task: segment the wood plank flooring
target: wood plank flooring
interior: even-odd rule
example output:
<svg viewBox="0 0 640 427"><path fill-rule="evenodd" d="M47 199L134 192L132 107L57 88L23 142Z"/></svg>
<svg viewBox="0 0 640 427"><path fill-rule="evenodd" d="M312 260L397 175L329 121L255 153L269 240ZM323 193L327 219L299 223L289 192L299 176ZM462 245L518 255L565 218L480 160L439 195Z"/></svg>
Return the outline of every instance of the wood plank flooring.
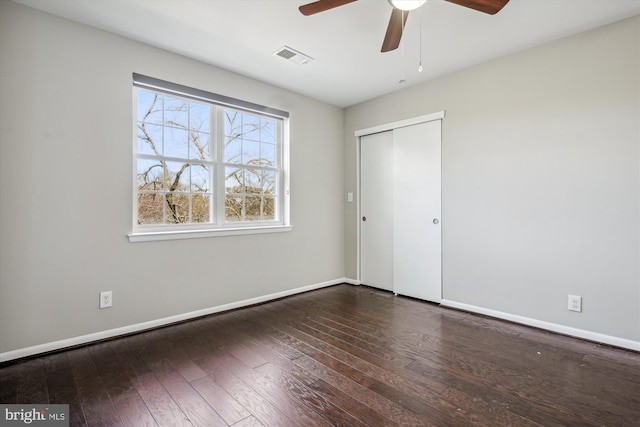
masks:
<svg viewBox="0 0 640 427"><path fill-rule="evenodd" d="M447 426L640 426L640 353L616 349L476 315L465 313L362 286L339 285L292 297L0 367L0 403L69 403L72 426Z"/></svg>

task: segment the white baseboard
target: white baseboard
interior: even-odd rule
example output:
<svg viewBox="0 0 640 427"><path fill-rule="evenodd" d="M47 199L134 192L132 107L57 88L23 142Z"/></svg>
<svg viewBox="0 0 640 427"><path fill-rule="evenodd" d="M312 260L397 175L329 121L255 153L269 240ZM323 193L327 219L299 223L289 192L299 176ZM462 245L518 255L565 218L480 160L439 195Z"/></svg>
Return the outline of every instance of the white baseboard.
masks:
<svg viewBox="0 0 640 427"><path fill-rule="evenodd" d="M343 283L345 283L353 285L361 285L361 282L358 280L348 278L344 278L343 281Z"/></svg>
<svg viewBox="0 0 640 427"><path fill-rule="evenodd" d="M442 306L480 314L542 329L562 334L605 344L637 351L640 351L640 341L635 341L608 335L566 326L502 312L459 302L443 299L440 304Z"/></svg>
<svg viewBox="0 0 640 427"><path fill-rule="evenodd" d="M288 296L343 283L350 283L350 279L340 278L271 294L236 302L208 308L140 323L61 340L28 347L7 352L0 353L0 363L71 347L146 330L190 319L265 302Z"/></svg>

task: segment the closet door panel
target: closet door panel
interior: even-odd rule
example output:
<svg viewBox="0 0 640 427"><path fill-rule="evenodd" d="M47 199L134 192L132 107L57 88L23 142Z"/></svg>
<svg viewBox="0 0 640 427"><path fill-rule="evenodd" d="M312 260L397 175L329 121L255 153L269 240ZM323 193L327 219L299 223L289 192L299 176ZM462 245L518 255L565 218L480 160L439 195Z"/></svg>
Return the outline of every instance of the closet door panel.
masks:
<svg viewBox="0 0 640 427"><path fill-rule="evenodd" d="M393 268L393 289L395 293L436 302L442 300L441 269L441 227L440 223L441 209L441 120L434 121L398 128L393 131Z"/></svg>
<svg viewBox="0 0 640 427"><path fill-rule="evenodd" d="M360 225L360 258L361 280L363 284L387 290L393 290L393 209L392 204L393 184L393 131L389 131L360 137L360 144Z"/></svg>

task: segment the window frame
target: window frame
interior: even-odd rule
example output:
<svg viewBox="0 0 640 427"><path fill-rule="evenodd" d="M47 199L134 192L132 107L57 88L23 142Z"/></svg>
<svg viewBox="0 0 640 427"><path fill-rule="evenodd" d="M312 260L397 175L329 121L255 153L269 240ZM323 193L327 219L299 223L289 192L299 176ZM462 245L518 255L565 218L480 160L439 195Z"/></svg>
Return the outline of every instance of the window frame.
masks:
<svg viewBox="0 0 640 427"><path fill-rule="evenodd" d="M289 113L284 111L251 103L142 75L133 72L132 96L133 100L133 143L132 147L133 157L132 172L133 178L132 193L132 228L128 236L130 242L183 239L237 235L270 233L291 231L293 227L290 223L289 136ZM138 103L137 90L143 90L211 105L210 122L210 160L206 162L212 166L210 172L212 197L210 210L211 222L203 223L168 224L138 224L138 179L137 162L138 158L153 157L158 158L167 156L144 155L138 153ZM224 147L225 143L225 109L275 119L276 127L276 155L279 161L279 167L270 169L276 171L276 193L275 220L257 221L226 221L225 212L225 200L226 196ZM233 163L234 166L247 166ZM195 163L204 163L199 160Z"/></svg>

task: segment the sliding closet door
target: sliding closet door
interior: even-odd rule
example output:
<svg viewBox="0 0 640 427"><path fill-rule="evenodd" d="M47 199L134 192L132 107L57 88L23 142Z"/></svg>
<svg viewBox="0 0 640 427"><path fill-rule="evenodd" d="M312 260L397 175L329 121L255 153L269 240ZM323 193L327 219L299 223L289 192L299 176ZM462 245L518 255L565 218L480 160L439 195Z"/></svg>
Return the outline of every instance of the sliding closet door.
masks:
<svg viewBox="0 0 640 427"><path fill-rule="evenodd" d="M360 213L360 254L361 282L366 285L388 290L393 290L393 208L392 202L393 194L392 186L393 160L393 131L387 131L370 135L362 136L360 140Z"/></svg>
<svg viewBox="0 0 640 427"><path fill-rule="evenodd" d="M441 228L440 224L441 208L441 119L394 129L393 134L393 168L394 172L393 199L393 289L395 293L440 303L442 297L441 280Z"/></svg>
<svg viewBox="0 0 640 427"><path fill-rule="evenodd" d="M432 120L397 127L392 130L360 136L360 279L363 284L393 291L397 294L438 302L442 300L441 263L441 120Z"/></svg>

